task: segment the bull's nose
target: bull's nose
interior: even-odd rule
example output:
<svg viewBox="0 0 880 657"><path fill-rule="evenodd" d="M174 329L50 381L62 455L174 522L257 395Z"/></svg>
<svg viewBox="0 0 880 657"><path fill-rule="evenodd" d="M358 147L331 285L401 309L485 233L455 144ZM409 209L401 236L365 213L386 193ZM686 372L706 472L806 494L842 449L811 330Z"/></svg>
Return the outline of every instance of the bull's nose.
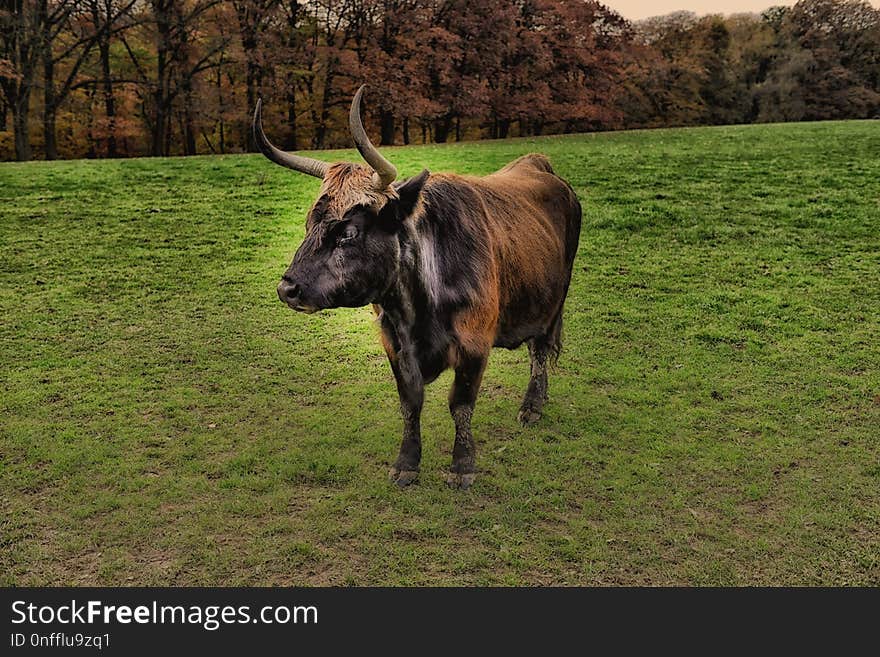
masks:
<svg viewBox="0 0 880 657"><path fill-rule="evenodd" d="M282 302L290 304L296 300L300 291L300 287L295 283L290 282L286 280L282 280L277 287L277 291L279 298Z"/></svg>

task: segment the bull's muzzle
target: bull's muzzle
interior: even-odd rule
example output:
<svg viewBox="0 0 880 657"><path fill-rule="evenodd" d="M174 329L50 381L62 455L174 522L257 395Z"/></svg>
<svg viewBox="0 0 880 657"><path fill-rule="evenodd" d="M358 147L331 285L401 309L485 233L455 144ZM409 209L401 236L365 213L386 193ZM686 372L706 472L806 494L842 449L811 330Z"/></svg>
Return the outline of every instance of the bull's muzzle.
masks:
<svg viewBox="0 0 880 657"><path fill-rule="evenodd" d="M316 312L317 308L306 305L302 302L301 295L302 290L299 285L286 278L282 279L277 288L277 292L280 300L296 311L310 313Z"/></svg>

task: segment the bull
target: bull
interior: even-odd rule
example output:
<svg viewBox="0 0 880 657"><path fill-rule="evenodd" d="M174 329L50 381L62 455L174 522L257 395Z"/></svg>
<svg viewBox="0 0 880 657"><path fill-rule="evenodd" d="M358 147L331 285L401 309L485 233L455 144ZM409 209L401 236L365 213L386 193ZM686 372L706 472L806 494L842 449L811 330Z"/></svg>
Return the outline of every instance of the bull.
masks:
<svg viewBox="0 0 880 657"><path fill-rule="evenodd" d="M539 421L548 393L548 364L559 358L564 308L579 240L582 212L577 196L567 182L555 174L546 156L529 153L484 178L427 171L398 182L396 169L369 140L361 120L362 85L353 98L349 117L350 131L358 151L369 166L345 162L332 164L277 149L264 134L259 100L253 118L253 136L262 153L272 162L322 179L319 196L307 215L305 237L277 288L278 298L294 310L307 313L330 308L372 305L380 326L383 345L395 378L404 423L400 452L390 471L390 480L402 488L418 480L422 448L420 422L425 387L449 367L455 370L448 406L456 428L448 482L452 487L467 489L475 478L475 446L470 422L491 347L514 349L525 343L529 349L531 374L517 418L524 426Z"/></svg>

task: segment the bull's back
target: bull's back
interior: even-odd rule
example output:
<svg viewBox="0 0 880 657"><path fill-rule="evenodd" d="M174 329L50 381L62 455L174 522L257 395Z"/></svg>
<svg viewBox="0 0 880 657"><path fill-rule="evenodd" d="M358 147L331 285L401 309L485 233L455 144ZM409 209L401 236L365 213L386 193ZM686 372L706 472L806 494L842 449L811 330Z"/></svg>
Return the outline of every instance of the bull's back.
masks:
<svg viewBox="0 0 880 657"><path fill-rule="evenodd" d="M475 186L484 202L487 228L494 251L498 286L499 309L496 346L514 347L549 330L561 309L569 284L580 231L581 209L576 196L570 186L555 174L547 158L533 153L518 159L499 171L478 181Z"/></svg>

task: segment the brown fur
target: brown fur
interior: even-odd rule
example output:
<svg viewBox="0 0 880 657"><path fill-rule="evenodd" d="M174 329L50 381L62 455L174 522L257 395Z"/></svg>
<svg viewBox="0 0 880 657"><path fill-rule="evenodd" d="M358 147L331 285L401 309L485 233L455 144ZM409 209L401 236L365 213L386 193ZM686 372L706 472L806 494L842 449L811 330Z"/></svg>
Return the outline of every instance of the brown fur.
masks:
<svg viewBox="0 0 880 657"><path fill-rule="evenodd" d="M389 200L397 197L396 191L390 187L381 192L376 190L372 185L373 170L358 164L342 162L331 165L322 182L319 198L326 198L328 202L325 211L327 217L334 219L341 219L347 211L358 205L368 207L376 211L380 210Z"/></svg>
<svg viewBox="0 0 880 657"><path fill-rule="evenodd" d="M548 160L542 155L530 154L516 160L497 172L484 177L459 176L451 174L433 174L427 186L443 181L466 186L472 192L474 201L458 219L481 237L477 247L486 252L478 255L484 266L473 304L459 311L452 322L459 348L472 355L486 354L493 345L516 344L536 333L548 333L563 304L573 255L566 250L568 238L565 225L558 219L575 200L572 189L554 174ZM524 298L540 300L526 309L518 301Z"/></svg>

